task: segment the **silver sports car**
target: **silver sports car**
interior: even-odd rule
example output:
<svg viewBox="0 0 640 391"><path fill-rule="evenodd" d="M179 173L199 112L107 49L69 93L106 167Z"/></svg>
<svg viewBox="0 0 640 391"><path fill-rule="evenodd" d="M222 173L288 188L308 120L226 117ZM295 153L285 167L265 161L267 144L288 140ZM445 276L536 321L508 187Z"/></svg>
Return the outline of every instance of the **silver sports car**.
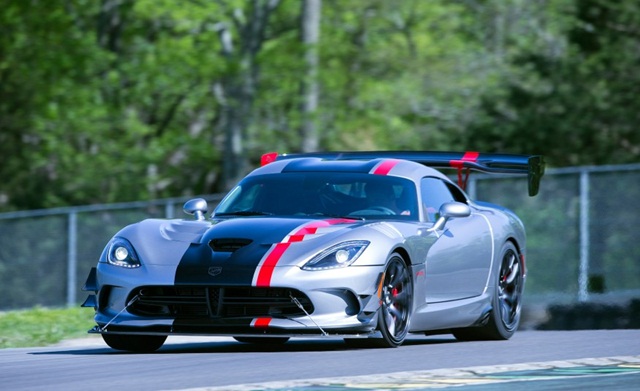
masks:
<svg viewBox="0 0 640 391"><path fill-rule="evenodd" d="M525 229L519 218L506 208L470 200L463 189L470 170L528 175L529 195L536 195L545 166L541 156L442 152L386 152L344 152L263 156L263 164L238 183L208 217L206 200L194 199L184 205L185 212L195 217L187 220L148 219L123 228L107 244L96 267L92 269L83 290L93 291L82 306L94 308L96 325L90 332L101 334L107 344L114 349L151 352L161 347L168 335L226 335L247 343L284 343L291 337L342 337L349 343L388 347L399 347L409 333L431 334L450 333L460 340L502 340L510 338L519 326L526 271ZM458 169L459 185L433 167Z"/></svg>

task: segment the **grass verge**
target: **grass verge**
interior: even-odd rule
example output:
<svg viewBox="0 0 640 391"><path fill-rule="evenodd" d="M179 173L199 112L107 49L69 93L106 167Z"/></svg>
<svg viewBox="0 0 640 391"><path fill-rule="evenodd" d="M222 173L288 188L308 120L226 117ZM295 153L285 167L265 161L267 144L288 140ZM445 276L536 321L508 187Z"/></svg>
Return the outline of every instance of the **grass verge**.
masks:
<svg viewBox="0 0 640 391"><path fill-rule="evenodd" d="M57 343L65 339L82 338L87 336L87 331L94 326L93 318L94 312L87 308L70 308L54 309L37 307L27 310L0 312L0 348L27 347L44 346Z"/></svg>

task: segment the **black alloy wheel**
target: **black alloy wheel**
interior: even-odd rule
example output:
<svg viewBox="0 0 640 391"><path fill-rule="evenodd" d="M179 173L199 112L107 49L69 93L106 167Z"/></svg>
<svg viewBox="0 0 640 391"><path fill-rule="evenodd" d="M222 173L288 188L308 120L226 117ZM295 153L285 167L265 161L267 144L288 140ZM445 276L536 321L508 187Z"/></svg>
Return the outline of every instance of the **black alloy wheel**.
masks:
<svg viewBox="0 0 640 391"><path fill-rule="evenodd" d="M393 253L389 260L383 278L381 295L380 299L381 305L379 312L378 328L383 337L378 344L383 347L396 347L402 344L408 332L413 299L413 287L410 269L399 254Z"/></svg>
<svg viewBox="0 0 640 391"><path fill-rule="evenodd" d="M525 275L524 266L515 245L511 242L507 242L502 246L500 261L497 268L498 272L494 286L491 312L476 326L451 330L453 334L458 340L465 341L488 340L507 340L516 332L520 323L522 299Z"/></svg>

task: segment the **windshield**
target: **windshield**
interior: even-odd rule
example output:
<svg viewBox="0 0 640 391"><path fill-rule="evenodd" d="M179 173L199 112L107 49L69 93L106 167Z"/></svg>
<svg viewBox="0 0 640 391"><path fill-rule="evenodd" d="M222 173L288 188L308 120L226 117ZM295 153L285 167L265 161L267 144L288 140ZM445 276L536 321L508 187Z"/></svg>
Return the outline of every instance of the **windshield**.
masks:
<svg viewBox="0 0 640 391"><path fill-rule="evenodd" d="M418 220L416 193L416 188L412 181L402 178L368 174L308 172L304 173L284 173L250 176L239 183L220 204L213 213L217 216L232 215L283 215L290 216L309 215L363 218L388 218L407 220Z"/></svg>

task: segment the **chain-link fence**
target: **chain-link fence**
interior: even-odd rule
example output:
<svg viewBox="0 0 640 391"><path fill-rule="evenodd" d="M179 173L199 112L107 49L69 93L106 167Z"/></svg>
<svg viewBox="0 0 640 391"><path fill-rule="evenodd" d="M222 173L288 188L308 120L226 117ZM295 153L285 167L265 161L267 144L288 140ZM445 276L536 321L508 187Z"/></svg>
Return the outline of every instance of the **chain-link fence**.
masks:
<svg viewBox="0 0 640 391"><path fill-rule="evenodd" d="M640 201L640 164L623 166L587 167L548 170L542 181L539 196L528 197L526 178L482 175L471 176L468 191L472 198L499 204L514 210L524 221L528 235L528 278L526 290L528 300L563 302L640 297ZM74 207L0 214L0 310L27 308L37 305L48 306L78 305L87 296L80 290L89 271L96 263L104 246L113 234L126 225L145 218L156 217L174 218L183 216L182 205L186 199L167 199L144 202ZM221 195L205 196L211 209L220 201Z"/></svg>
<svg viewBox="0 0 640 391"><path fill-rule="evenodd" d="M91 268L95 266L104 247L111 237L124 226L146 218L173 218L183 216L182 205L188 198L175 198L152 201L62 208L32 211L4 213L0 215L0 310L27 308L38 305L51 306L75 305L85 300L86 294L80 290ZM208 200L211 210L221 199L221 195L200 196Z"/></svg>
<svg viewBox="0 0 640 391"><path fill-rule="evenodd" d="M529 299L547 302L596 301L618 302L635 297L640 297L640 237L638 229L640 223L640 165L583 167L549 170L542 179L540 191L536 197L527 197L526 178L510 178L484 175L476 177L469 190L471 197L496 203L512 209L523 221L527 230L527 257L528 275L526 291Z"/></svg>

